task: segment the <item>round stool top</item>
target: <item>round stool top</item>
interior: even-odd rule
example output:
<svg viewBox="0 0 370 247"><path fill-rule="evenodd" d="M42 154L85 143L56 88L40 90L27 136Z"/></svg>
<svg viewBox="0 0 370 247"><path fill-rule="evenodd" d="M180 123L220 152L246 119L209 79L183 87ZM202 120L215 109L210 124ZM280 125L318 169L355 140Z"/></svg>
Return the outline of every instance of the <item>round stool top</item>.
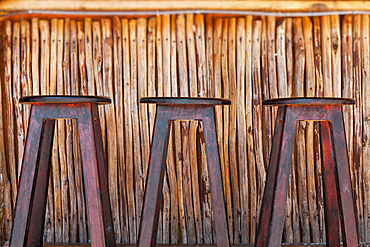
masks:
<svg viewBox="0 0 370 247"><path fill-rule="evenodd" d="M69 96L51 95L53 96L48 95L44 95L42 96L31 96L21 97L19 101L20 103L27 104L37 103L54 104L58 104L79 103L90 103L103 104L107 104L111 103L111 99L107 97L99 96Z"/></svg>
<svg viewBox="0 0 370 247"><path fill-rule="evenodd" d="M351 105L355 104L355 101L351 99L347 98L322 97L297 97L293 98L280 98L265 100L263 101L263 105L266 106L274 106L293 105Z"/></svg>
<svg viewBox="0 0 370 247"><path fill-rule="evenodd" d="M159 104L175 104L196 105L230 105L231 103L232 102L228 99L216 98L208 98L188 97L146 97L140 99L140 103Z"/></svg>

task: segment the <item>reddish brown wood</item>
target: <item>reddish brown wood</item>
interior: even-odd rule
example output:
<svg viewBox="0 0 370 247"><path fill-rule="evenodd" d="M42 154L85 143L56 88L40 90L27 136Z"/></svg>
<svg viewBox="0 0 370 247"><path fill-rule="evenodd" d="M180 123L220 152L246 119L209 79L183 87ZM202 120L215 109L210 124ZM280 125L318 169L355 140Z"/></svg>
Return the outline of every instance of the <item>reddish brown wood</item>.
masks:
<svg viewBox="0 0 370 247"><path fill-rule="evenodd" d="M42 246L44 226L46 201L49 179L53 138L56 118L78 119L79 132L81 143L81 152L84 178L90 225L91 246L116 246L113 229L113 224L110 205L105 167L101 133L98 110L98 104L109 104L111 99L103 97L51 96L33 96L21 98L19 102L32 104L30 122L25 151L24 161L22 168L18 199L16 205L14 222L12 235L10 241L10 246Z"/></svg>
<svg viewBox="0 0 370 247"><path fill-rule="evenodd" d="M156 238L158 223L161 200L166 158L171 121L178 120L188 120L190 119L202 121L204 126L204 137L203 141L206 147L207 160L211 189L211 193L215 219L214 220L217 243L217 247L226 246L230 246L229 241L224 200L217 138L216 133L215 112L214 105L226 105L230 104L230 100L220 99L193 98L155 98L151 98L141 98L140 103L152 103L157 105L152 144L149 161L147 183L144 199L142 219L137 246L145 247L152 246L156 246Z"/></svg>
<svg viewBox="0 0 370 247"><path fill-rule="evenodd" d="M356 226L351 181L349 170L348 158L343 123L342 105L346 105L355 104L354 100L342 98L286 98L284 99L277 99L267 100L263 102L264 105L275 106L279 106L275 130L274 140L271 153L269 166L259 225L257 232L257 236L256 247L269 246L281 246L286 199L287 195L295 132L297 121L304 121L309 120L320 121L321 129L321 138L322 168L324 185L325 203L326 238L329 246L340 246L339 221L339 215L341 216L342 232L344 246L358 246L358 235Z"/></svg>

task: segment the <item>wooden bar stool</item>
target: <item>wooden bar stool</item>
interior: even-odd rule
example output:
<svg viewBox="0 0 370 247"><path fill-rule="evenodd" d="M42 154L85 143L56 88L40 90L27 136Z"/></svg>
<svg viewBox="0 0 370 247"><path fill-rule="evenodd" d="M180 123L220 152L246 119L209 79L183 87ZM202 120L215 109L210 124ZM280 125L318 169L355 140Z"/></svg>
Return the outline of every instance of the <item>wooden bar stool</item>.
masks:
<svg viewBox="0 0 370 247"><path fill-rule="evenodd" d="M289 99L273 99L263 101L264 106L278 106L274 137L262 206L257 233L256 247L271 246L281 246L287 194L296 126L296 122L308 120L320 121L320 127L321 147L325 210L325 220L327 245L331 247L340 247L339 216L342 228L344 247L358 247L358 235L352 193L352 189L345 136L343 124L342 105L353 105L355 100L339 98L291 98Z"/></svg>
<svg viewBox="0 0 370 247"><path fill-rule="evenodd" d="M84 181L90 229L91 245L96 247L109 246L116 246L109 198L100 124L98 110L98 104L107 104L112 101L107 97L79 96L32 96L20 98L20 102L32 104L28 133L24 155L13 226L10 242L10 246L14 247L29 246L42 246L46 203L50 169L53 139L56 119L77 119L79 130Z"/></svg>
<svg viewBox="0 0 370 247"><path fill-rule="evenodd" d="M163 182L167 152L169 133L172 121L179 120L199 120L203 122L204 130L204 137L211 188L212 202L215 220L214 224L217 238L217 247L230 246L228 236L221 172L215 122L215 105L230 105L232 101L225 99L199 98L169 98L165 97L157 98L142 98L139 103L149 103L156 104L156 115L148 169L148 174L144 199L141 224L137 246L143 247L156 246L156 238L160 206L161 202Z"/></svg>

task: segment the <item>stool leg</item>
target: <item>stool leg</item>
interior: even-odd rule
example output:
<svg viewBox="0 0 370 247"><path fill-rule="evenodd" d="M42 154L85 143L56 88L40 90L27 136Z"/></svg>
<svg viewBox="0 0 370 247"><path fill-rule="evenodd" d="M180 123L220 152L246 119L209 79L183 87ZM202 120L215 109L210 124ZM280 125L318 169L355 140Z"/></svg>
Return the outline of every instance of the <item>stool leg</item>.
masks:
<svg viewBox="0 0 370 247"><path fill-rule="evenodd" d="M292 107L286 106L279 106L278 113L276 120L274 137L267 177L261 212L256 238L255 246L258 247L271 246L280 247L281 245L283 227L285 212L287 192L288 188L290 171L294 140L296 125L297 114Z"/></svg>
<svg viewBox="0 0 370 247"><path fill-rule="evenodd" d="M171 117L171 109L165 106L159 105L156 113L153 137L148 168L148 172L143 206L142 217L137 246L142 247L156 246L156 238L159 214L159 209L162 197L162 193L164 173L165 169L164 168L167 154L169 134L171 124L168 120L169 114Z"/></svg>
<svg viewBox="0 0 370 247"><path fill-rule="evenodd" d="M321 145L322 167L323 183L324 187L325 213L326 237L328 246L333 247L340 247L339 220L338 197L336 176L334 168L334 156L332 142L332 136L330 132L329 125L329 121L320 122L320 133Z"/></svg>
<svg viewBox="0 0 370 247"><path fill-rule="evenodd" d="M91 238L91 245L96 247L111 246L116 246L114 238L114 231L112 222L108 222L110 209L103 205L109 205L109 201L106 200L108 193L107 184L101 181L99 183L99 173L103 169L104 163L101 159L102 146L101 133L98 133L100 129L98 126L99 122L96 105L86 104L85 108L81 105L78 121L82 161L87 204L89 221ZM102 177L106 174L100 174Z"/></svg>
<svg viewBox="0 0 370 247"><path fill-rule="evenodd" d="M352 191L352 187L349 168L348 155L346 146L345 135L343 124L343 118L342 111L341 107L337 107L337 109L333 110L332 121L332 126L335 152L334 154L336 158L336 172L338 176L338 182L340 198L339 201L339 205L341 210L342 218L342 224L343 240L344 246L353 247L357 247L359 241L354 207Z"/></svg>
<svg viewBox="0 0 370 247"><path fill-rule="evenodd" d="M45 120L43 126L40 143L40 149L37 160L38 164L38 168L36 178L36 182L31 212L29 230L27 244L28 247L35 247L42 246L43 238L43 234L45 218L45 212L47 200L47 194L48 190L49 180L51 161L53 142L54 131L55 127L55 120Z"/></svg>
<svg viewBox="0 0 370 247"><path fill-rule="evenodd" d="M215 220L215 228L217 240L217 246L219 247L230 246L228 235L224 196L223 191L223 187L221 173L221 169L219 155L218 145L216 133L215 117L214 106L205 109L204 116L202 120L204 127L204 133L206 150L207 162L208 166L211 189L211 193L213 209Z"/></svg>
<svg viewBox="0 0 370 247"><path fill-rule="evenodd" d="M15 210L15 214L10 242L10 246L18 247L19 246L26 246L28 231L28 224L32 209L32 204L34 200L35 183L37 174L38 164L37 159L40 142L44 112L44 106L33 105L31 111L29 127L23 161L17 200Z"/></svg>

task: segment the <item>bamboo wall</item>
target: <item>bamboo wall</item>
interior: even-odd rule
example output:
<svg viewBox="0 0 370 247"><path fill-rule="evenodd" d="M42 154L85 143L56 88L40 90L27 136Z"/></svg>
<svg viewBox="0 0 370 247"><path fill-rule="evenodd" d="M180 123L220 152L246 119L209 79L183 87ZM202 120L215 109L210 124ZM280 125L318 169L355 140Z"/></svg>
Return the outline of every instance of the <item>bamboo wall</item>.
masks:
<svg viewBox="0 0 370 247"><path fill-rule="evenodd" d="M240 16L232 17L228 16L181 14L139 18L118 17L100 18L30 18L17 21L3 20L1 50L3 60L0 88L3 106L0 110L0 240L8 240L10 233L30 109L18 103L20 97L28 95L108 95L114 103L99 108L107 163L111 205L117 242L135 243L138 235L155 112L155 107L138 103L140 98L146 96L223 97L232 99L232 106L216 107L218 141L220 152L230 243L254 243L274 129L276 108L262 108L262 100L281 97L323 96L346 97L355 99L357 105L344 107L345 124L360 240L370 242L370 139L370 110L368 101L370 96L370 58L369 15L358 15L287 18ZM163 243L211 243L215 241L212 206L204 143L201 141L203 132L201 122L176 122L172 129L166 168L163 198L157 241ZM44 241L61 242L88 242L89 236L76 122L69 120L58 120L54 141L44 236ZM284 242L325 242L325 230L322 181L318 128L314 122L297 123L297 135L287 202L284 235Z"/></svg>

